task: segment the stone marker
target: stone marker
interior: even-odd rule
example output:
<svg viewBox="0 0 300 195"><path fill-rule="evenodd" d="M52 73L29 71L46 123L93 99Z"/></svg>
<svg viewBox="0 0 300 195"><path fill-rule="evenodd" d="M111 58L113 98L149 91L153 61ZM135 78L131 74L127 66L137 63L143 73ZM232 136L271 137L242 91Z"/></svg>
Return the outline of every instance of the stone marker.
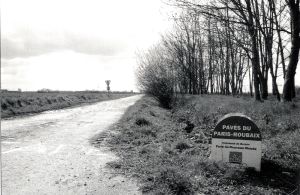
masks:
<svg viewBox="0 0 300 195"><path fill-rule="evenodd" d="M242 114L238 113L233 113L226 115L219 120L212 134L211 156L210 157L212 160L232 163L243 164L256 169L254 170L260 171L261 167L261 142L262 138L259 130L255 123L248 117Z"/></svg>

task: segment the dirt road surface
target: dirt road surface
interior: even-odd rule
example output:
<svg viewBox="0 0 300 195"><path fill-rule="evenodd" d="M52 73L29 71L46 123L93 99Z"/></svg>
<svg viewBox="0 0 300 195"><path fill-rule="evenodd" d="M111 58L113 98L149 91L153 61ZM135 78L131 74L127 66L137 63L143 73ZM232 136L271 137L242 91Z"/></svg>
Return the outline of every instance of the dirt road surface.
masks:
<svg viewBox="0 0 300 195"><path fill-rule="evenodd" d="M86 194L121 195L141 194L138 190L137 184L132 180L119 176L114 175L113 172L105 167L106 163L118 158L106 149L98 149L89 144L89 139L100 132L109 130L109 126L118 121L127 108L134 103L142 96L138 95L130 97L116 100L102 102L91 105L61 110L51 111L45 112L38 115L1 121L2 139L2 194L9 195L61 194L65 195L70 194Z"/></svg>

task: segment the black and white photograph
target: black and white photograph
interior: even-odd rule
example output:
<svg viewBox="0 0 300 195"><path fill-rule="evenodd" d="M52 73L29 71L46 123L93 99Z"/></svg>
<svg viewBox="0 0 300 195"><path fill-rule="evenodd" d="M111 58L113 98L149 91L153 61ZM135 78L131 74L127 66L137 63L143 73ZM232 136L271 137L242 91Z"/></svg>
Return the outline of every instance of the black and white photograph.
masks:
<svg viewBox="0 0 300 195"><path fill-rule="evenodd" d="M300 195L300 69L299 65L300 39L300 0L1 0L1 153L0 172L1 180L0 193L5 195Z"/></svg>

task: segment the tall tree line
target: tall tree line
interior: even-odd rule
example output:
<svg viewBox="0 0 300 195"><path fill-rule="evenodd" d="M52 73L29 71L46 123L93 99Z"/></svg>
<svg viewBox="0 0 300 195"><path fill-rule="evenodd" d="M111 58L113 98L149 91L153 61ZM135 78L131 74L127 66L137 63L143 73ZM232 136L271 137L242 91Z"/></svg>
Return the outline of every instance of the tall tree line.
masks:
<svg viewBox="0 0 300 195"><path fill-rule="evenodd" d="M277 82L280 75L284 80L283 94L282 97L285 101L291 101L295 96L295 74L298 61L300 42L299 34L300 28L299 0L218 0L210 1L206 4L202 4L197 1L181 0L171 1L175 5L181 8L182 13L173 17L174 21L174 29L170 32L164 35L159 45L160 51L160 55L151 55L152 58L161 58L161 66L166 66L170 75L172 76L172 89L177 92L193 94L215 93L227 95L235 95L244 93L245 85L249 86L250 95L254 95L256 100L268 99L268 81L272 79L272 93L281 101L281 97ZM150 59L148 65L152 65ZM148 53L153 53L153 51L148 51Z"/></svg>

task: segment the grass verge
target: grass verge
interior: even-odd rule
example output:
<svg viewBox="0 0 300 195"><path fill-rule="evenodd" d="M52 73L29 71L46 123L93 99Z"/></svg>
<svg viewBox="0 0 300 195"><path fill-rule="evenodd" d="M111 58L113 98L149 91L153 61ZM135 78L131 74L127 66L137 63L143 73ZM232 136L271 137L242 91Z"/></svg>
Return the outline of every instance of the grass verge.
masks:
<svg viewBox="0 0 300 195"><path fill-rule="evenodd" d="M108 145L121 159L108 164L118 172L138 179L141 183L141 189L144 193L157 194L295 194L299 193L300 144L300 102L287 103L283 104L275 101L255 102L249 98L235 98L227 96L190 96L182 98L171 111L161 108L155 100L149 97L145 96L133 106L129 108L121 120L108 131L93 138L92 143L97 147ZM209 137L219 118L230 112L240 112L250 116L261 129L263 140L262 171L258 173L246 167L233 167L229 164L213 162L208 159L210 154Z"/></svg>
<svg viewBox="0 0 300 195"><path fill-rule="evenodd" d="M100 101L116 99L134 95L133 93L112 93L108 94L103 92L44 92L40 93L36 92L1 92L1 118L5 118L22 115L43 112L43 111L59 109L65 108L78 105L85 103L92 103Z"/></svg>

